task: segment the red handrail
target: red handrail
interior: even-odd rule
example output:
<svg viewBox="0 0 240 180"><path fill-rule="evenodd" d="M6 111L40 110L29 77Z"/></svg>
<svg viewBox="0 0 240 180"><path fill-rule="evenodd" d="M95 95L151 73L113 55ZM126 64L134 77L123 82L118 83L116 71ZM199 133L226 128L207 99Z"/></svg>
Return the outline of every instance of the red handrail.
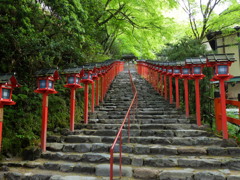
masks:
<svg viewBox="0 0 240 180"><path fill-rule="evenodd" d="M223 127L222 127L221 108L221 99L219 98L215 98L214 101L215 112L216 126L217 131L222 131ZM234 118L227 116L227 122L229 122L235 124L239 126L240 124L240 115L238 119L236 118ZM230 100L226 100L226 105L230 105L237 106L239 109L239 113L240 111L240 101Z"/></svg>
<svg viewBox="0 0 240 180"><path fill-rule="evenodd" d="M124 119L120 127L112 145L110 149L110 180L114 179L113 178L113 172L114 154L114 149L117 142L119 139L119 175L122 176L122 130L125 124L127 119L128 119L128 143L130 143L130 114L131 110L134 110L134 115L136 110L137 104L137 90L132 79L132 76L129 70L128 71L130 78L130 80L132 88L132 89L134 96L129 107Z"/></svg>

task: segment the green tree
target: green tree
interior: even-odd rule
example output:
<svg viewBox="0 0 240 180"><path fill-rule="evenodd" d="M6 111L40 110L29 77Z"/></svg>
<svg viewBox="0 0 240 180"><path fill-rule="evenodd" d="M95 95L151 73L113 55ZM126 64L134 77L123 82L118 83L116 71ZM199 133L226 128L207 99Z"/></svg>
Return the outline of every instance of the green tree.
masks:
<svg viewBox="0 0 240 180"><path fill-rule="evenodd" d="M104 10L102 14L97 18L98 26L102 26L106 28L106 33L103 37L102 43L104 48L104 54L108 54L117 53L116 55L120 55L124 53L136 53L136 55L147 58L151 58L155 57L154 53L160 49L161 45L170 40L172 35L174 31L174 24L173 20L164 16L163 12L165 8L171 8L176 5L175 1L162 1L152 0L144 1L132 0L118 1L106 0L104 4Z"/></svg>
<svg viewBox="0 0 240 180"><path fill-rule="evenodd" d="M195 38L201 41L205 38L207 33L212 30L221 30L224 28L229 27L232 25L239 24L239 18L236 17L238 17L240 12L239 9L239 3L235 0L230 0L226 1L222 0L209 0L205 2L206 1L199 0L201 1L191 0L178 0L178 2L182 7L188 16L191 30L194 37ZM219 6L225 3L229 3L231 4L227 10L220 14L215 13L214 10Z"/></svg>
<svg viewBox="0 0 240 180"><path fill-rule="evenodd" d="M191 39L190 37L184 37L178 42L174 44L169 44L164 48L162 50L158 55L163 59L160 60L175 61L185 61L186 58L203 56L208 53L209 53L206 49L205 45L203 45L200 41L195 39ZM210 115L212 115L214 110L213 107L213 101L208 97L213 97L214 88L212 84L211 86L210 80L212 77L212 68L206 67L205 67L202 73L206 76L201 80L200 79L201 108L202 120L211 125L212 127L213 120L212 122L213 117ZM191 114L195 114L195 87L194 80L189 80L189 102L190 112ZM180 91L181 96L179 97L184 97L184 88L183 81L179 82ZM184 109L184 98L182 98L181 101L182 109ZM172 86L175 87L175 85ZM173 83L174 85L174 80Z"/></svg>

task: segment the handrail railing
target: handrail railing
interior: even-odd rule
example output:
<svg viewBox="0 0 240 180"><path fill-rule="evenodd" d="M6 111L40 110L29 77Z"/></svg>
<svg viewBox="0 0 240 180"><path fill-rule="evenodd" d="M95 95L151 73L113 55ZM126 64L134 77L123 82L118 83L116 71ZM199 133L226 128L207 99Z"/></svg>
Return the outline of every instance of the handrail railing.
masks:
<svg viewBox="0 0 240 180"><path fill-rule="evenodd" d="M120 127L112 145L110 149L110 180L114 179L113 178L113 172L114 154L114 149L119 139L119 176L122 176L122 131L125 124L128 119L128 143L130 143L130 114L133 109L134 113L134 115L137 107L137 91L136 86L135 86L133 81L132 76L129 70L128 71L129 75L133 93L134 95L130 105L123 121Z"/></svg>
<svg viewBox="0 0 240 180"><path fill-rule="evenodd" d="M214 99L215 113L216 124L216 128L218 131L222 131L223 126L222 128L221 113L221 100L220 98L216 98ZM238 119L236 118L231 117L227 116L227 121L236 125L240 126L240 116ZM239 109L239 113L240 111L240 101L230 100L226 100L226 105L230 105L237 106Z"/></svg>

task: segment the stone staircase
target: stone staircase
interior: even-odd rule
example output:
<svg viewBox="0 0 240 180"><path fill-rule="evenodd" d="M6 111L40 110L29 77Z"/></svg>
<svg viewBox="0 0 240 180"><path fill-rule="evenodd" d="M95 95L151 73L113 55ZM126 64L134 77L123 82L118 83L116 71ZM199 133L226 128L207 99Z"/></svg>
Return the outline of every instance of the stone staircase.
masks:
<svg viewBox="0 0 240 180"><path fill-rule="evenodd" d="M123 178L117 177L114 179L141 179L150 180L154 179L169 180L240 180L240 148L233 142L229 141L225 141L213 135L207 126L197 127L195 123L185 117L183 113L175 109L175 106L168 103L157 93L150 86L146 81L138 76L136 72L132 72L135 84L138 91L138 107L136 118L131 121L131 132L130 143L127 143L127 127L123 132ZM109 150L126 113L133 96L128 74L126 71L121 73L114 81L104 101L90 117L89 125L77 124L74 133L64 129L60 135L56 135L48 136L47 152L43 153L40 159L33 161L25 161L9 160L1 163L1 179L52 180L102 180L109 179ZM115 159L114 174L118 177L118 169L119 155L115 152ZM116 152L118 152L119 147L117 145Z"/></svg>

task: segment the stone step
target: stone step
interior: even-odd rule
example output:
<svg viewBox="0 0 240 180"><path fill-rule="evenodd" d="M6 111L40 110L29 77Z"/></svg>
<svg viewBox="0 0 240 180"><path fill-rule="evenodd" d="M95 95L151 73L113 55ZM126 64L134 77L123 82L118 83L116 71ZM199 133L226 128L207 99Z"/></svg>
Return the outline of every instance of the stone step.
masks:
<svg viewBox="0 0 240 180"><path fill-rule="evenodd" d="M166 130L180 130L195 129L204 130L208 127L206 126L199 127L195 124L181 123L179 122L183 122L180 119L178 120L179 124L174 123L173 125L171 121L164 120L163 118L162 123L160 120L159 122L161 123L151 123L155 121L153 120L148 120L150 121L143 120L147 122L146 125L144 122L138 123L132 123L131 121L130 127L131 129L154 130L154 129L161 130L165 129ZM92 123L94 124L77 124L75 125L75 129L116 129L120 129L118 128L122 125L119 123L118 125L117 123L115 124L111 123L111 124L104 123L100 124L101 123L96 124ZM126 123L124 127L126 129L128 126ZM110 121L105 121L108 122ZM113 121L114 123L114 120Z"/></svg>
<svg viewBox="0 0 240 180"><path fill-rule="evenodd" d="M172 145L192 146L195 145L209 145L222 144L223 142L224 141L219 138L211 137L200 136L196 137L162 137L150 136L146 137L137 136L133 137L130 137L130 143L149 144ZM77 143L111 143L115 140L115 136L104 136L84 135L70 135L68 136L48 136L47 141L50 142L58 142ZM126 136L122 137L123 143L128 142L128 138L129 137Z"/></svg>
<svg viewBox="0 0 240 180"><path fill-rule="evenodd" d="M193 155L225 156L239 156L240 152L240 148L238 147L231 147L209 146L182 146L178 145L174 146L156 145L131 144L127 143L128 144L123 144L122 149L123 153L144 154L149 154L172 155L188 155L192 156ZM47 150L55 152L77 152L81 153L90 152L103 152L109 152L110 148L113 145L110 143L47 143ZM119 147L120 146L116 145L115 152L119 152Z"/></svg>
<svg viewBox="0 0 240 180"><path fill-rule="evenodd" d="M152 131L146 130L142 130L138 129L140 130L130 130L130 135L133 136L147 136L166 137L191 137L204 136L208 136L212 135L212 134L206 131L200 130L158 130L150 130ZM85 129L81 130L76 130L73 132L69 131L66 133L63 134L65 135L86 135L105 136L116 136L118 130L100 130ZM128 131L127 129L123 129L122 134L123 136L127 136L128 135Z"/></svg>
<svg viewBox="0 0 240 180"><path fill-rule="evenodd" d="M20 166L22 168L15 168L14 166L10 166L8 172L2 172L0 177L4 177L7 179L27 179L33 180L37 179L62 180L105 180L109 179L109 164L99 164L101 165L78 163L67 163L59 161L51 161L49 162L44 162L40 165L36 164L27 162ZM156 180L173 180L177 179L200 180L207 180L211 179L224 180L240 180L239 171L232 170L226 169L204 169L180 168L176 168L168 167L170 168L139 167L135 166L131 167L124 165L122 167L122 175L126 177L121 177L121 180L147 179ZM119 167L118 165L114 165L114 179L118 179ZM91 176L88 175L91 174Z"/></svg>
<svg viewBox="0 0 240 180"><path fill-rule="evenodd" d="M144 120L151 119L161 119L178 118L182 118L182 116L177 114L155 115L140 115L136 114L135 117L135 118L140 119L146 119ZM111 114L113 115L105 114L101 114L95 115L97 114L93 115L95 114L91 115L90 114L90 118L97 119L95 118L100 119L112 119L113 123L115 119L124 119L125 115L126 114Z"/></svg>
<svg viewBox="0 0 240 180"><path fill-rule="evenodd" d="M171 118L163 119L154 119L150 118L146 119L139 118L137 119L135 115L135 119L131 119L131 122L129 123L138 124L167 124L178 123L185 124L189 124L190 120L188 119ZM107 124L121 124L123 121L125 116L123 116L123 117L119 119L119 118L114 119L107 117L109 118L100 119L91 117L93 118L89 119L89 125L90 123L94 124L98 123Z"/></svg>
<svg viewBox="0 0 240 180"><path fill-rule="evenodd" d="M109 180L109 164L100 164L82 163L78 163L70 162L72 163L61 161L47 161L41 160L41 162L35 161L37 162L22 162L21 164L15 163L8 163L10 164L5 163L4 167L9 170L8 171L0 173L0 179L4 179L17 180L56 180ZM131 176L133 171L131 167L127 166L122 167L122 178L118 177L119 175L119 166L114 164L114 179L128 180L132 180L136 179Z"/></svg>
<svg viewBox="0 0 240 180"><path fill-rule="evenodd" d="M170 110L171 109L167 110L162 110L148 111L136 110L136 115L150 115L154 116L161 115L169 115L178 114L182 115L182 113L179 113L181 112L174 110ZM118 108L114 109L110 108L112 109L105 109L103 112L103 109L98 110L94 110L96 111L92 114L106 114L110 115L117 114L124 114L124 116L127 112L127 110L125 111L123 111L123 108L119 109Z"/></svg>
<svg viewBox="0 0 240 180"><path fill-rule="evenodd" d="M144 155L128 154L122 153L122 163L126 165L142 166L155 167L171 167L194 168L200 168L225 169L240 170L240 157L219 156L215 156L213 159L211 156L183 156L151 155ZM50 160L61 160L69 162L74 162L95 163L99 164L100 163L109 163L110 157L109 153L75 153L49 152L45 152L42 156L43 159ZM119 155L117 152L114 156L114 162L117 163L119 162Z"/></svg>

